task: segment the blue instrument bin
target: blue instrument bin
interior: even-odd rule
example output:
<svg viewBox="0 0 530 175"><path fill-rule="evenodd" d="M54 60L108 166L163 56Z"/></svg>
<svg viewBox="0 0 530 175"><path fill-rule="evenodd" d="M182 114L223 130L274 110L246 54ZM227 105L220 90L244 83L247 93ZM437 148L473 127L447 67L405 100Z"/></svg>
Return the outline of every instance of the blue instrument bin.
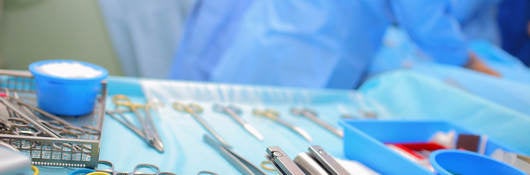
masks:
<svg viewBox="0 0 530 175"><path fill-rule="evenodd" d="M400 155L386 146L385 143L400 143L423 142L428 142L436 132L448 132L452 130L459 134L474 134L466 130L445 121L408 121L386 120L382 121L368 120L358 120L346 119L341 121L341 124L344 128L344 153L346 158L358 161L378 172L382 174L396 174L419 175L433 174L432 172ZM490 155L497 149L502 149L505 151L511 151L511 150L488 139L486 145L485 154Z"/></svg>

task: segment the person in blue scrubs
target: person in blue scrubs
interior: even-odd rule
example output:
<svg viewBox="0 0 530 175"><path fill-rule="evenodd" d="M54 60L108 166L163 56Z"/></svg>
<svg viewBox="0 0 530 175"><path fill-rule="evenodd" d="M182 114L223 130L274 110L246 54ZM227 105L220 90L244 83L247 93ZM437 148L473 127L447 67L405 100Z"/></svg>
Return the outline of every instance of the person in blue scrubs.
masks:
<svg viewBox="0 0 530 175"><path fill-rule="evenodd" d="M355 87L362 81L374 55L380 46L383 35L388 26L395 23L407 31L410 36L421 49L439 63L465 67L493 75L498 75L495 71L489 68L478 58L468 51L466 38L459 22L476 13L462 13L468 10L478 10L482 8L457 8L461 5L468 7L478 7L485 0L464 0L455 6L448 0L341 0L337 1L321 0L300 1L296 0L267 0L263 1L243 0L211 1L204 0L198 2L190 19L180 47L177 52L170 77L175 79L248 84L290 86L316 88L333 88L350 89Z"/></svg>
<svg viewBox="0 0 530 175"><path fill-rule="evenodd" d="M498 21L502 38L502 47L504 50L520 59L525 65L530 66L530 1L526 0L504 0L499 4Z"/></svg>

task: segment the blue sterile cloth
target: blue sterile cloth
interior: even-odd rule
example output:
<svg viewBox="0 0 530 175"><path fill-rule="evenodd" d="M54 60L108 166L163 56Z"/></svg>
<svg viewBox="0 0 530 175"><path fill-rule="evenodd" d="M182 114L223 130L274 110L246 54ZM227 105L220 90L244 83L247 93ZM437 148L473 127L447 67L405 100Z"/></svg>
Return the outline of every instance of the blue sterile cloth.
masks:
<svg viewBox="0 0 530 175"><path fill-rule="evenodd" d="M396 119L411 119L415 120L428 119L440 119L454 123L475 133L485 134L502 144L526 154L530 154L530 145L528 145L528 141L530 133L530 116L524 114L469 93L466 91L438 79L420 74L414 71L397 71L378 76L368 81L361 86L359 91L368 97L375 100L381 105Z"/></svg>
<svg viewBox="0 0 530 175"><path fill-rule="evenodd" d="M239 86L216 84L204 84L189 82L177 82L154 80L143 80L120 78L110 78L109 83L109 99L107 103L108 110L113 108L110 98L117 93L128 95L134 102L143 102L147 99L157 99L165 104L154 116L156 125L165 147L165 152L161 154L157 152L142 140L112 118L107 116L105 120L101 145L100 159L113 162L117 170L129 172L139 163L150 163L159 166L161 171L168 171L180 174L195 174L202 170L208 170L223 174L238 174L237 170L210 147L202 141L202 135L207 133L187 114L172 110L171 103L177 101L186 103L191 102L197 103L204 108L203 117L229 143L233 146L233 150L250 161L257 166L265 159L265 149L269 146L279 146L293 158L299 153L306 151L309 146L314 144L322 146L326 151L339 158L344 158L342 149L342 140L304 118L291 115L289 111L291 107L306 107L314 110L327 122L337 127L341 114L360 115L358 110L372 111L383 117L388 115L374 102L352 91L335 91L292 89L265 87ZM254 138L227 116L213 111L211 106L215 103L230 104L241 107L243 113L242 117L260 131L265 137L264 141L260 142ZM309 143L294 133L265 118L256 117L251 114L252 109L263 109L268 108L277 110L281 113L281 117L301 127L311 134L314 141Z"/></svg>
<svg viewBox="0 0 530 175"><path fill-rule="evenodd" d="M401 68L408 68L416 66L419 64L432 62L432 58L423 53L419 48L402 29L395 27L389 27L386 31L381 49L377 53L373 62L369 69L369 74L375 74L390 70ZM482 40L472 40L469 45L469 49L475 53L489 66L502 74L502 79L526 84L530 84L530 71L520 60L504 51L497 46L489 42Z"/></svg>
<svg viewBox="0 0 530 175"><path fill-rule="evenodd" d="M498 47L490 43L483 41L475 41L470 45L470 49L472 50L490 66L497 71L502 74L502 79L518 83L521 83L526 85L530 85L530 69L523 64L520 60L513 56L502 50Z"/></svg>
<svg viewBox="0 0 530 175"><path fill-rule="evenodd" d="M290 114L289 107L307 107L316 111L322 119L337 127L341 114L350 114L359 116L362 111L374 112L382 119L445 119L476 133L487 134L492 138L509 147L527 154L530 153L530 148L522 143L526 143L529 132L530 117L469 94L435 79L407 72L398 72L382 76L369 81L361 88L361 92L338 90L313 90L307 89L246 86L153 80L112 77L108 80L109 95L107 102L107 109L114 109L110 98L115 94L126 94L135 102L144 102L148 99L157 99L165 104L154 116L156 126L166 149L163 154L157 152L129 130L110 117L105 117L101 145L100 159L111 161L119 172L130 172L138 163L148 163L158 165L161 171L168 171L180 174L195 174L202 170L208 170L223 174L238 174L237 170L206 144L202 140L202 135L206 133L188 114L175 111L170 107L173 101L197 103L204 108L203 116L219 134L233 146L233 150L256 165L264 160L266 146L278 145L293 158L299 153L306 151L309 145L320 145L331 154L339 158L344 158L342 140L307 120ZM241 107L243 112L242 117L257 128L266 138L262 143L258 141L226 116L212 111L211 106L215 103L230 104ZM309 144L299 136L271 121L251 115L252 109L262 109L269 108L278 110L283 118L301 127L310 133L314 141ZM72 169L52 169L46 168L44 172L68 172Z"/></svg>
<svg viewBox="0 0 530 175"><path fill-rule="evenodd" d="M419 73L431 76L452 85L459 87L472 94L526 114L530 114L530 70L516 58L508 54L497 47L485 41L475 41L470 44L470 48L490 66L502 74L501 78L492 77L463 68L449 66L433 63L410 40L406 34L397 28L389 28L386 34L383 46L378 53L374 62L370 69L371 76L387 71L403 68L411 69Z"/></svg>
<svg viewBox="0 0 530 175"><path fill-rule="evenodd" d="M480 97L503 106L523 113L530 116L530 84L512 81L500 78L496 78L472 71L460 68L431 64L426 64L424 65L415 67L413 70L422 74L427 75L459 88L470 94Z"/></svg>

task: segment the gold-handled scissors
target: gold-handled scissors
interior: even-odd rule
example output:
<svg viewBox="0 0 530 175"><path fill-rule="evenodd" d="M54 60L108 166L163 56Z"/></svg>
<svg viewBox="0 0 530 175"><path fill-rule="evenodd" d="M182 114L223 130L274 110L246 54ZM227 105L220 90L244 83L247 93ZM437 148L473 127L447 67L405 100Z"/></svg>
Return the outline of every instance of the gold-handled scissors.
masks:
<svg viewBox="0 0 530 175"><path fill-rule="evenodd" d="M293 115L306 117L307 118L321 127L327 130L337 136L341 138L343 138L343 131L333 126L319 118L316 112L309 109L303 108L291 108L291 112Z"/></svg>
<svg viewBox="0 0 530 175"><path fill-rule="evenodd" d="M164 147L162 142L159 136L150 113L151 106L146 105L134 103L125 95L119 95L112 96L112 100L116 107L115 111L106 111L107 114L128 128L157 150L160 152L164 152ZM140 124L142 128L141 129L137 127L129 120L124 116L124 112L128 112L133 111ZM141 115L140 109L144 109L145 116Z"/></svg>
<svg viewBox="0 0 530 175"><path fill-rule="evenodd" d="M213 128L199 115L204 111L200 105L193 103L187 104L176 102L173 103L173 108L178 111L183 112L190 114L190 116L192 116L194 120L200 124L202 128L206 130L209 134L213 136L215 140L222 144L224 146L228 148L232 148L231 147Z"/></svg>
<svg viewBox="0 0 530 175"><path fill-rule="evenodd" d="M257 116L261 116L272 120L287 128L303 137L305 139L310 142L312 142L312 139L308 132L307 132L301 128L290 123L284 120L279 117L279 113L276 111L271 109L259 110L255 109L254 111L253 109L253 114Z"/></svg>
<svg viewBox="0 0 530 175"><path fill-rule="evenodd" d="M225 114L229 116L248 132L251 134L260 141L264 141L264 136L255 128L247 122L241 117L241 113L242 113L240 109L234 106L230 105L228 105L214 104L212 108L213 108L214 111Z"/></svg>

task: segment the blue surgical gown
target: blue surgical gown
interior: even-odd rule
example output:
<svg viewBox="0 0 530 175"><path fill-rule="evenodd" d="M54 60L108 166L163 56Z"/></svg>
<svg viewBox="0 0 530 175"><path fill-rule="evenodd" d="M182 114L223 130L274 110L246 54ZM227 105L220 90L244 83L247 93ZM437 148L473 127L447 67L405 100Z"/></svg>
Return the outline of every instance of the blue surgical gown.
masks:
<svg viewBox="0 0 530 175"><path fill-rule="evenodd" d="M478 10L470 7L481 5L482 0L465 0L461 3L445 0L340 0L336 1L322 0L228 0L210 1L204 0L197 3L191 17L172 66L171 78L175 79L250 84L293 86L315 88L353 88L361 81L375 53L379 47L385 30L391 23L397 23L408 32L410 36L420 47L426 53L440 63L455 65L463 65L467 60L467 46L466 37L462 32L460 21L471 20L476 13L461 13L467 10ZM454 6L465 4L466 8Z"/></svg>
<svg viewBox="0 0 530 175"><path fill-rule="evenodd" d="M500 30L502 37L502 48L511 54L517 57L524 63L528 66L530 66L530 34L529 36L527 26L530 21L530 1L526 0L505 0L499 4L498 22L501 30Z"/></svg>

